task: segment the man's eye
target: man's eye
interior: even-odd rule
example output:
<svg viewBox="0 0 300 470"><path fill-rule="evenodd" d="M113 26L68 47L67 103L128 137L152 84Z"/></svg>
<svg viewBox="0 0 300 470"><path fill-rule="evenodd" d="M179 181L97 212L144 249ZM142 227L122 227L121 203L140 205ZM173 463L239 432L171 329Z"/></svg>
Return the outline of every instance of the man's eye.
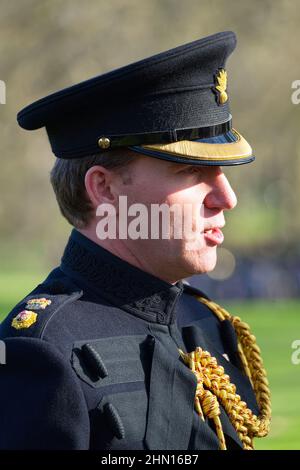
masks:
<svg viewBox="0 0 300 470"><path fill-rule="evenodd" d="M203 169L201 167L193 166L188 168L184 171L184 172L188 174L195 174L199 175L203 173Z"/></svg>

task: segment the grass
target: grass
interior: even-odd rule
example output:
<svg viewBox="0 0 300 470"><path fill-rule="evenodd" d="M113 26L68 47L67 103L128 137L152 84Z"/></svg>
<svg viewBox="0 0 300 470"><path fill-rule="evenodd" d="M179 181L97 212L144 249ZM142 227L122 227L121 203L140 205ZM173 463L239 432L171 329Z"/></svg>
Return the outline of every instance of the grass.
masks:
<svg viewBox="0 0 300 470"><path fill-rule="evenodd" d="M293 341L300 338L300 319L299 315L300 301L281 300L283 301L263 302L259 301L249 302L231 303L224 306L250 324L253 332L261 349L265 367L268 373L272 397L272 420L271 431L268 437L255 440L255 449L270 449L291 450L300 449L300 410L299 403L300 381L300 365L292 365L291 356L294 351L291 346Z"/></svg>
<svg viewBox="0 0 300 470"><path fill-rule="evenodd" d="M14 306L18 302L24 297L40 283L46 277L46 273L41 273L22 272L14 273L16 272L0 273L0 322Z"/></svg>
<svg viewBox="0 0 300 470"><path fill-rule="evenodd" d="M231 302L223 302L223 306L249 323L261 349L271 388L273 417L270 435L266 438L256 440L255 449L300 449L300 408L299 403L300 381L300 365L292 365L291 358L293 350L291 346L293 341L300 338L300 301L283 300L271 302L255 301ZM0 320L4 318L13 306L40 282L45 277L46 273L38 274L25 273L0 273Z"/></svg>

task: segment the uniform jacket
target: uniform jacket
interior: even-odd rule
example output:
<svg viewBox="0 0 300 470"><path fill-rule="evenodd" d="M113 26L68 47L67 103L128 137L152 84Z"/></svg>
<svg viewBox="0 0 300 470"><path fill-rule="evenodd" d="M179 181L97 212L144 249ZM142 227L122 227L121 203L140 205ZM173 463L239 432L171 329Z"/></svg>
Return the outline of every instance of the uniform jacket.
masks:
<svg viewBox="0 0 300 470"><path fill-rule="evenodd" d="M60 266L52 271L45 281L16 306L0 326L0 337L6 343L6 365L0 366L0 449L80 449L109 450L127 449L186 450L219 449L218 439L210 420L202 421L194 408L196 377L180 358L178 347L188 353L198 346L210 352L224 368L248 407L257 415L258 409L253 390L239 363L235 331L228 321L220 322L208 308L197 300L194 295L203 293L180 281L173 286L125 262L73 230L64 252ZM228 449L241 449L241 443L222 406L220 416ZM12 325L13 320L22 310L29 309L37 314L35 323L27 328L16 329ZM43 309L27 306L29 299L48 299L52 303Z"/></svg>

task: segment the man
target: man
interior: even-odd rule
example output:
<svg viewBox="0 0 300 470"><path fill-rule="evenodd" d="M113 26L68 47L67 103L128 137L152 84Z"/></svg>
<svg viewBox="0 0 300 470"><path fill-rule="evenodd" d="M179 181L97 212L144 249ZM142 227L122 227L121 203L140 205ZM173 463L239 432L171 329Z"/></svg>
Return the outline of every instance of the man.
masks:
<svg viewBox="0 0 300 470"><path fill-rule="evenodd" d="M215 267L217 246L223 242L224 211L234 208L237 199L220 166L245 164L254 160L250 146L240 134L231 127L225 66L226 59L235 47L235 34L224 32L196 41L92 79L51 95L27 107L18 114L18 121L23 128L32 130L45 126L57 160L51 174L51 179L61 211L74 228L59 266L30 294L13 309L1 326L1 338L6 339L7 365L0 370L1 400L0 448L5 449L180 449L253 449L253 437L265 435L268 431L270 416L269 390L258 348L248 326L213 302L202 293L182 281L185 277L210 271ZM153 225L152 210L156 204L176 209L165 232ZM134 230L124 214L121 197L125 197L129 216L136 215L136 203L142 213ZM191 223L182 230L183 221L189 218ZM176 217L187 207L184 219ZM150 237L144 230L150 223ZM114 209L106 219L103 214Z"/></svg>

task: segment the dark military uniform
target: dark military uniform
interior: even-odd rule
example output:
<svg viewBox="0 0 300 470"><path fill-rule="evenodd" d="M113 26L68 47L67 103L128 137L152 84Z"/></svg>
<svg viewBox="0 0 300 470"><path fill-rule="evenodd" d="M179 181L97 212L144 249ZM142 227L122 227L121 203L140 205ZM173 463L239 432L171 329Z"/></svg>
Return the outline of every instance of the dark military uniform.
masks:
<svg viewBox="0 0 300 470"><path fill-rule="evenodd" d="M209 351L225 369L241 396L254 413L258 413L255 397L248 379L241 370L238 358L235 332L228 321L220 322L208 308L193 297L194 289L181 282L171 285L136 268L105 250L74 230L66 247L60 267L54 270L42 284L17 305L1 326L0 335L7 345L7 365L1 368L0 377L1 398L0 403L0 449L180 449L219 449L219 443L213 425L207 420L203 422L194 409L196 377L180 358L178 348L188 352L199 346ZM241 449L241 442L222 407L221 420L228 449ZM30 327L18 329L12 326L12 320L27 307L37 314L36 320ZM51 300L51 304L41 309L35 299ZM30 298L35 301L28 305Z"/></svg>
<svg viewBox="0 0 300 470"><path fill-rule="evenodd" d="M249 380L252 356L255 360L254 380L260 380L258 349L253 344L253 337L242 323L248 362L239 354L236 333L228 317L221 318L195 297L199 292L181 281L171 285L125 262L74 230L65 250L61 265L10 313L0 328L0 337L6 342L7 364L0 369L0 449L162 449L183 450L228 448L232 449L251 448L251 435L263 435L270 412L266 380L257 389L263 399L262 418L257 426L258 406ZM235 47L236 39L232 32L224 32L185 45L124 67L57 92L26 107L18 115L19 125L29 130L45 127L54 153L58 158L75 159L124 147L140 154L183 164L200 165L240 165L254 160L250 146L240 134L234 130L228 104L226 60ZM219 394L221 416L212 421L205 411L201 417L199 400L215 400L216 382L199 389L199 378L187 365L182 354L192 352L199 347L211 354L224 369L236 387L226 384L227 377L221 368L213 371L222 375L224 388ZM225 389L236 400L230 410L223 409ZM254 413L254 419L240 400L240 396ZM240 358L247 373L243 373ZM250 428L250 436L243 436Z"/></svg>

